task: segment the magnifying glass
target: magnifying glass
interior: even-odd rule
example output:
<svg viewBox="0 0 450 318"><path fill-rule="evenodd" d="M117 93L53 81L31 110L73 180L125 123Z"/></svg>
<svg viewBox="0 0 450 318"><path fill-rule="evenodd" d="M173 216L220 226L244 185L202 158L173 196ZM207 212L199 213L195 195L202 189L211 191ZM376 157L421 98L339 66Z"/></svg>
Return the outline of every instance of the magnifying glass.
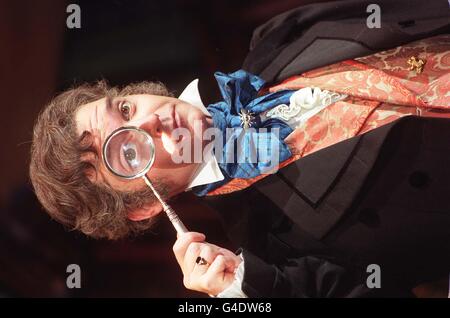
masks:
<svg viewBox="0 0 450 318"><path fill-rule="evenodd" d="M154 187L146 174L153 165L155 158L155 145L151 136L145 131L139 128L131 126L117 128L107 138L103 146L103 159L108 170L115 175L122 178L131 180L142 177L161 204L169 219L178 233L186 233L188 231L174 210L163 200L158 192Z"/></svg>

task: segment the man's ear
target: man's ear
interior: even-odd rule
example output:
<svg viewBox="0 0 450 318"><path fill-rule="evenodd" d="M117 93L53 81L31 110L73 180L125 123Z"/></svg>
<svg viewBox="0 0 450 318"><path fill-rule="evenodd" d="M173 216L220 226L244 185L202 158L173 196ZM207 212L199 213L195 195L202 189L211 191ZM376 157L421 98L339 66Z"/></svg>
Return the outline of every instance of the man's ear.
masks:
<svg viewBox="0 0 450 318"><path fill-rule="evenodd" d="M162 205L158 202L151 205L131 211L128 212L128 219L134 221L141 221L152 217L157 215L158 214L163 211Z"/></svg>

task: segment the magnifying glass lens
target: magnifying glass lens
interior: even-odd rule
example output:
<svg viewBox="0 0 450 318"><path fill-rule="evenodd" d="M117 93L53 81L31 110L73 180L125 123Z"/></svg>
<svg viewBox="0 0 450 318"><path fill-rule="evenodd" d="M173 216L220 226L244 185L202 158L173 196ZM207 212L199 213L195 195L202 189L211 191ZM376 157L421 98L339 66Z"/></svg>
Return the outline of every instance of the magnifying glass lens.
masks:
<svg viewBox="0 0 450 318"><path fill-rule="evenodd" d="M152 137L145 131L136 127L128 127L119 128L111 133L106 140L103 146L103 157L105 164L110 171L116 175L128 179L134 179L142 176L146 183L151 189L178 233L186 233L188 231L176 213L162 198L146 174L153 164L155 157L155 146Z"/></svg>
<svg viewBox="0 0 450 318"><path fill-rule="evenodd" d="M144 131L139 129L129 127L125 127L111 134L106 141L104 150L105 162L108 168L114 173L119 176L127 178L135 178L143 175L149 169L153 162L155 154L154 144L150 135Z"/></svg>

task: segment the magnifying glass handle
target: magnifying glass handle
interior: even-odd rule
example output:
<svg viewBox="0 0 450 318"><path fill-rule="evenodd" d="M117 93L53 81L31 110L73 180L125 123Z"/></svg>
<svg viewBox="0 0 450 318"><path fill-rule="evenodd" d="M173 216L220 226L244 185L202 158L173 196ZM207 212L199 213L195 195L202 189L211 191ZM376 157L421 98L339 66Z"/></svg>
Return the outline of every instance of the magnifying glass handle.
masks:
<svg viewBox="0 0 450 318"><path fill-rule="evenodd" d="M164 210L177 232L178 233L180 234L188 232L187 228L185 226L173 209L168 205L166 204L163 205L164 209Z"/></svg>
<svg viewBox="0 0 450 318"><path fill-rule="evenodd" d="M142 178L146 181L145 182L151 189L161 204L165 213L166 213L169 219L173 225L176 231L180 234L188 232L187 228L185 226L180 219L174 210L164 201L156 190L153 185L149 179L145 174Z"/></svg>

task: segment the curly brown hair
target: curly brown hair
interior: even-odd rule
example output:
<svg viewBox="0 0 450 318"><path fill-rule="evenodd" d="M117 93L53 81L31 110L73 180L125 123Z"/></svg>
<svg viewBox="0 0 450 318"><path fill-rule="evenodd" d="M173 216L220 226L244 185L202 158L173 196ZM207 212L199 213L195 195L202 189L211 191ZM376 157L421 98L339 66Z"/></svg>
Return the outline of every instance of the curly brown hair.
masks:
<svg viewBox="0 0 450 318"><path fill-rule="evenodd" d="M143 82L131 84L122 88L110 87L104 80L93 84L84 84L70 89L58 95L45 107L36 120L33 133L33 142L31 150L30 177L38 199L51 217L72 230L79 230L89 236L97 238L117 239L139 234L149 229L154 222L154 217L140 222L128 220L127 212L141 207L155 199L151 190L147 188L133 193L117 191L106 182L92 182L88 177L87 171L98 171L99 155L93 145L93 139L91 134L85 131L80 137L76 130L75 114L78 108L83 105L105 97L125 96L136 94L147 94L165 96L172 96L164 85L159 82ZM81 160L87 153L94 154L94 160ZM164 186L159 185L163 195L165 191Z"/></svg>

